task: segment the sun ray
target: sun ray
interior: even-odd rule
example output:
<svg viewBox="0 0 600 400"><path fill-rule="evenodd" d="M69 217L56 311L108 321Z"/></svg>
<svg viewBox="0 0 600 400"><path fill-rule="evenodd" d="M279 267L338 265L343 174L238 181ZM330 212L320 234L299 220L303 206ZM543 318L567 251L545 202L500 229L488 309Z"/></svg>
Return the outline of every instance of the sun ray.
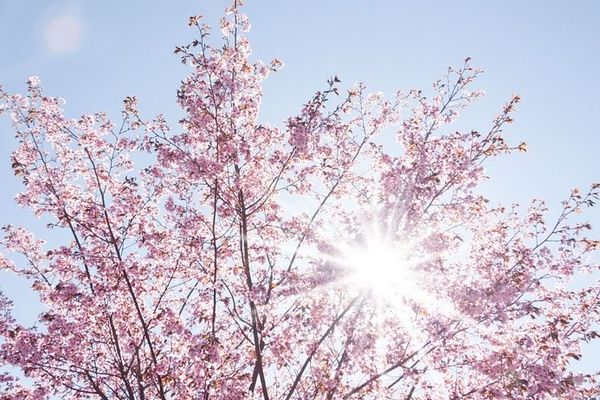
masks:
<svg viewBox="0 0 600 400"><path fill-rule="evenodd" d="M424 266L444 255L439 252L427 250L426 242L431 232L412 233L410 237L390 228L376 212L363 219L355 234L346 236L330 232L323 236L338 239L332 244L333 251L323 257L324 263L337 269L340 277L335 284L353 290L359 290L371 297L377 312L383 319L390 318L401 322L406 331L417 336L416 319L423 315L441 315L451 318L456 312L454 304L439 295L440 291L432 288L428 278L428 271Z"/></svg>

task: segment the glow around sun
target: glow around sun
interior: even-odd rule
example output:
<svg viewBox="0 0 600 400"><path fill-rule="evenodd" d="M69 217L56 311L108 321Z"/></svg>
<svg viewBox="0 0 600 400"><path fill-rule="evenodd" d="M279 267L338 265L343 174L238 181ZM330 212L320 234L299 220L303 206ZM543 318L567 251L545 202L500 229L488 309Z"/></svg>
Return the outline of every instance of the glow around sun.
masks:
<svg viewBox="0 0 600 400"><path fill-rule="evenodd" d="M415 266L417 261L411 257L411 247L408 242L403 243L389 239L377 229L370 229L363 239L358 243L337 245L338 256L336 262L345 269L347 269L349 284L372 291L377 295L388 295L393 294L408 295L416 289L416 277Z"/></svg>

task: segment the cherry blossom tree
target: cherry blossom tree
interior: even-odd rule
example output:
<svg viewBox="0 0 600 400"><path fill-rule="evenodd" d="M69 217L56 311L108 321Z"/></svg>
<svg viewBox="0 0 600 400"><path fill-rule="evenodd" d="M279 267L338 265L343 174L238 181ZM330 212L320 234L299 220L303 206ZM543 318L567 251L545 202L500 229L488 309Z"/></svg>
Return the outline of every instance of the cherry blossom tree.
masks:
<svg viewBox="0 0 600 400"><path fill-rule="evenodd" d="M599 198L600 184L587 191L573 190L556 219L548 222L548 209L541 199L524 208L496 206L478 192L487 158L527 149L523 143L510 144L502 135L520 98L512 97L486 129L459 132L452 125L461 110L484 94L471 88L479 72L467 61L434 83L432 93L413 90L386 97L359 84L345 91L335 76L280 127L259 122L262 80L282 67L281 61L251 61L247 32L250 25L236 1L219 23L223 41L213 47L209 27L197 16L188 20L198 39L174 50L191 71L177 92L183 118L171 128L162 116L142 117L135 97L126 98L121 120L113 122L103 112L71 120L63 114L62 99L44 95L38 77L29 78L27 96L0 91L1 110L12 117L18 143L10 161L24 188L15 201L49 222L48 229L67 233L69 240L46 231L47 243L23 227L4 226L0 267L28 280L45 309L33 326L22 326L11 313L12 301L0 295L0 386L3 399L532 399L588 399L598 394L596 374L577 373L571 363L581 357L583 343L598 339L600 285L591 282L575 289L569 282L576 275L596 272L591 256L600 243L588 237L591 226L574 216Z"/></svg>

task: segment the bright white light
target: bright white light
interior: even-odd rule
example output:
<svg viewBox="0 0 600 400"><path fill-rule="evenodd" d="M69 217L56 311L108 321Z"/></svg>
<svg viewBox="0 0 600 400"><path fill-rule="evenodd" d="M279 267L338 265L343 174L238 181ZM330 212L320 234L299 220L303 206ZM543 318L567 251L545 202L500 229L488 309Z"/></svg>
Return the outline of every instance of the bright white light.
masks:
<svg viewBox="0 0 600 400"><path fill-rule="evenodd" d="M81 43L82 35L82 28L80 22L72 15L67 14L53 18L47 24L44 37L46 46L51 52L60 53L66 53L74 51L78 49Z"/></svg>
<svg viewBox="0 0 600 400"><path fill-rule="evenodd" d="M409 258L408 249L403 249L400 244L391 242L376 232L372 232L365 242L352 247L346 246L339 249L341 253L341 263L350 269L350 279L353 285L373 290L376 295L385 295L394 292L407 294L414 289L415 283L413 273L414 261Z"/></svg>
<svg viewBox="0 0 600 400"><path fill-rule="evenodd" d="M429 252L425 245L428 237L425 233L412 232L411 238L406 235L399 234L388 228L376 218L371 218L362 225L363 232L354 237L338 238L338 242L333 245L334 249L326 260L341 268L343 278L338 281L341 285L356 288L373 299L376 312L373 317L375 323L387 321L392 318L403 326L410 337L418 341L422 339L424 332L417 322L422 315L442 315L448 318L453 318L458 314L455 305L444 293L444 288L439 288L439 281L430 279L435 272L430 271L431 262L445 256L440 252Z"/></svg>
<svg viewBox="0 0 600 400"><path fill-rule="evenodd" d="M374 246L357 252L353 256L351 264L354 270L354 278L356 282L376 289L385 290L391 289L396 286L409 284L408 279L408 271L403 259L399 255L383 246Z"/></svg>

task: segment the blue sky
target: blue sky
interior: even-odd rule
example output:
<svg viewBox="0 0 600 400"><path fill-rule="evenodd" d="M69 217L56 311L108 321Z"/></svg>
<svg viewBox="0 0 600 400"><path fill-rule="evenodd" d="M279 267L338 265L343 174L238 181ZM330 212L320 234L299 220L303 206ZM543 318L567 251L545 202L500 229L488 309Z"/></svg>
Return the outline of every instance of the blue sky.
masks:
<svg viewBox="0 0 600 400"><path fill-rule="evenodd" d="M373 90L391 93L397 89L428 88L451 65L459 65L467 55L486 72L477 84L489 94L461 116L463 126L484 129L513 91L523 98L508 136L515 143L528 141L529 152L495 160L487 166L491 179L483 189L494 201L526 203L534 197L546 198L555 211L572 186L587 187L592 181L600 181L600 134L596 119L600 114L600 1L490 1L306 0L300 1L248 0L246 11L254 25L250 35L255 57L267 61L277 56L285 62L286 68L266 81L263 118L276 125L292 114L335 73L346 86L362 80ZM193 33L187 26L187 16L200 13L214 27L227 2L216 0L145 1L141 0L92 2L25 0L0 2L0 83L7 92L23 92L28 75L40 76L46 93L66 98L69 117L105 110L118 118L122 99L130 95L138 96L143 114L165 113L170 120L176 122L175 91L187 71L173 54L174 45L188 43ZM20 188L10 169L9 154L16 145L7 117L0 119L0 197L1 223L28 224L36 222L29 212L16 208L11 199ZM2 276L1 287L10 294L20 293L28 286ZM600 226L600 208L587 214L591 221Z"/></svg>

